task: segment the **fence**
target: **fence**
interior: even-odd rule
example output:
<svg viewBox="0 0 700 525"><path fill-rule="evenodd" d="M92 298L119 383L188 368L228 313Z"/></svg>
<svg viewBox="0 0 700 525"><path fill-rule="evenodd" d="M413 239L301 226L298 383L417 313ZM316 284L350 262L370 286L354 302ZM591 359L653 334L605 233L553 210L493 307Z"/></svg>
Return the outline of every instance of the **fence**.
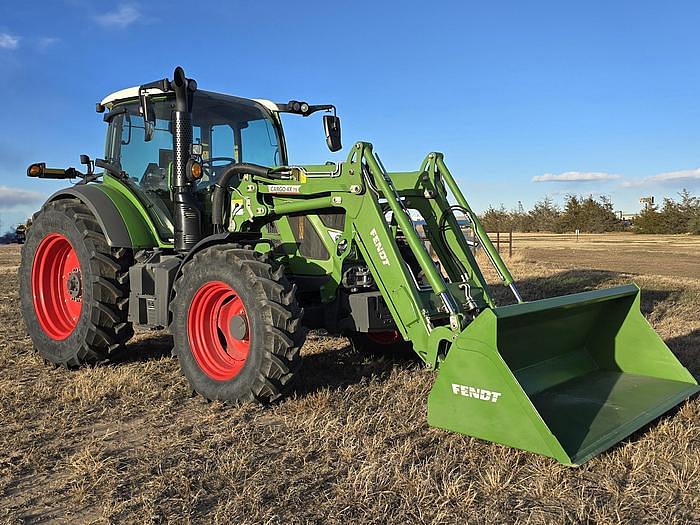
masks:
<svg viewBox="0 0 700 525"><path fill-rule="evenodd" d="M513 232L511 229L508 233L507 242L505 239L501 240L501 232L495 232L496 234L495 245L498 253L501 254L501 244L508 244L508 257L512 259L513 251ZM493 243L493 239L492 237L493 233L489 232L488 234Z"/></svg>

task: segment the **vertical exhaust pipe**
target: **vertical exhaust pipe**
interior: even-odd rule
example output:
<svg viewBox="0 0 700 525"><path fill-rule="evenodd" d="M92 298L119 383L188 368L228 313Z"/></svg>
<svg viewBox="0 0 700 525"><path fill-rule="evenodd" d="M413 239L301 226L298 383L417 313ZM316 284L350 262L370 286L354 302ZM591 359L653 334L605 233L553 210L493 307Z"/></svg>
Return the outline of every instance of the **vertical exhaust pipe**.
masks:
<svg viewBox="0 0 700 525"><path fill-rule="evenodd" d="M171 116L173 140L173 174L171 186L174 205L174 242L175 250L179 252L189 252L202 237L202 228L201 211L196 201L191 180L187 168L190 158L193 139L192 114L193 96L197 88L196 80L186 78L183 68L177 67L174 72L173 80L171 86L175 93L175 108Z"/></svg>

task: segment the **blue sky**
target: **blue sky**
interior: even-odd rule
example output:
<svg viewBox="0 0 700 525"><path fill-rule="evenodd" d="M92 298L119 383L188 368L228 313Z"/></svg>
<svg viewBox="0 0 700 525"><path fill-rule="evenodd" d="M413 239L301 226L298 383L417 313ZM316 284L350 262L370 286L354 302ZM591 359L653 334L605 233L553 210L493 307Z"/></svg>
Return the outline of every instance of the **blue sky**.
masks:
<svg viewBox="0 0 700 525"><path fill-rule="evenodd" d="M513 208L520 200L527 208L547 194L559 202L566 193L610 195L617 209L637 212L642 195L673 196L684 187L700 194L700 49L697 34L700 17L699 2L590 1L586 2L318 2L210 1L202 2L57 0L50 2L3 2L0 7L0 218L3 230L32 212L60 183L26 179L26 165L39 159L56 166L77 165L79 153L102 156L104 125L93 104L111 91L170 75L175 65L182 65L202 88L249 97L286 101L292 98L337 105L343 121L344 150L334 156L325 149L320 118L288 118L288 146L294 163L316 163L345 157L349 145L360 139L372 142L389 170L414 169L428 151L442 151L473 207L481 211L491 204Z"/></svg>

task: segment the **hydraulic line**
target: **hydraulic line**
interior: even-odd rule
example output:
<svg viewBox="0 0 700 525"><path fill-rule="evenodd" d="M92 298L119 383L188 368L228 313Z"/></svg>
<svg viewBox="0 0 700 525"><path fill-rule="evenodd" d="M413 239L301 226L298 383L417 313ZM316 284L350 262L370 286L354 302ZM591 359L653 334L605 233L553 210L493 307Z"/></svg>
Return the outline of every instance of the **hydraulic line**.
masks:
<svg viewBox="0 0 700 525"><path fill-rule="evenodd" d="M450 316L450 327L454 330L460 330L461 324L458 308L453 298L449 293L445 281L438 272L420 239L412 223L408 209L395 188L391 179L384 168L373 153L369 151L364 156L371 174L376 176L374 182L385 198L399 227L403 233L410 248L414 254L424 274L434 293L440 296L445 307Z"/></svg>
<svg viewBox="0 0 700 525"><path fill-rule="evenodd" d="M519 303L523 301L515 286L513 278L505 264L496 250L480 222L471 209L453 177L445 165L441 155L436 160L437 167L444 180L460 206L469 212L470 217L476 233L490 261L496 269L504 284L510 288Z"/></svg>

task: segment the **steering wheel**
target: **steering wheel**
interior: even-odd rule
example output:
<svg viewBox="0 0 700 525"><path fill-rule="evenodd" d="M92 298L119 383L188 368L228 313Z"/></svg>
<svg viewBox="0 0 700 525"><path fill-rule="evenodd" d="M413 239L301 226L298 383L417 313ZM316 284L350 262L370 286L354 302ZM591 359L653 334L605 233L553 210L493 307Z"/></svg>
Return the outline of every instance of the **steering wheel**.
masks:
<svg viewBox="0 0 700 525"><path fill-rule="evenodd" d="M208 159L204 159L199 162L202 167L204 172L207 176L211 184L215 179L217 175L214 171L214 175L212 178L212 170L217 167L225 167L223 166L213 166L213 163L218 162L227 162L227 164L232 164L237 162L235 158L229 157L220 157L213 157Z"/></svg>

